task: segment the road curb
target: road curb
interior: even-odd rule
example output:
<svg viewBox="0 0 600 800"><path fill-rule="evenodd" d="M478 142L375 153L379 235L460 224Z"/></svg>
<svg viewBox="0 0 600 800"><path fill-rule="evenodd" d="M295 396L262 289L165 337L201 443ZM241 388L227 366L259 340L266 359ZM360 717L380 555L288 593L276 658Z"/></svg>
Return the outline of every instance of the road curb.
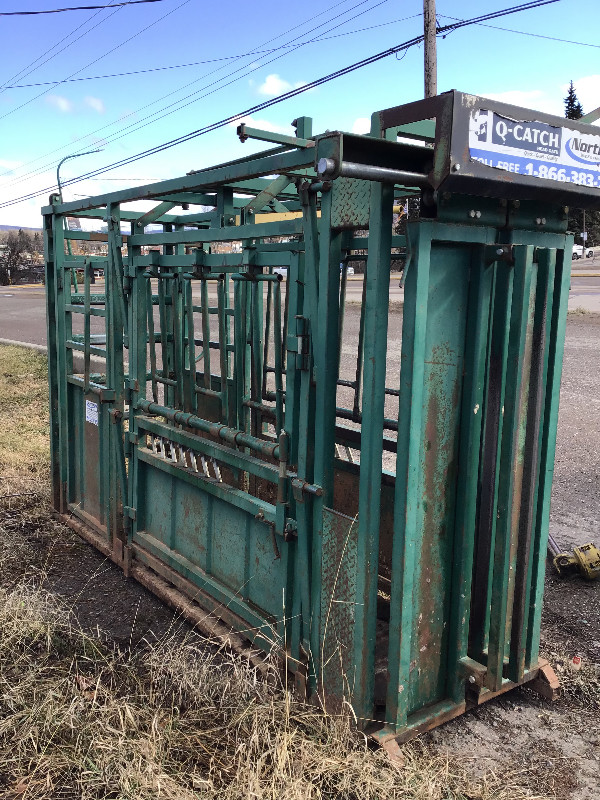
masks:
<svg viewBox="0 0 600 800"><path fill-rule="evenodd" d="M4 338L0 338L0 345L12 346L23 347L21 348L31 349L43 354L47 354L47 346L33 343L14 340Z"/></svg>

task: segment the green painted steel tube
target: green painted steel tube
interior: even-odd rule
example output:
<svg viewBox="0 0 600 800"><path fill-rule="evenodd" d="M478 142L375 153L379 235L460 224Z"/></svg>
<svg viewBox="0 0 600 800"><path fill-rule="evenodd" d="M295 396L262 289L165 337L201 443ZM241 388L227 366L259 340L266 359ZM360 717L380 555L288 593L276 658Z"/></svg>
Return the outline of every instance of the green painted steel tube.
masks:
<svg viewBox="0 0 600 800"><path fill-rule="evenodd" d="M448 692L456 703L463 701L465 693L464 677L459 670L460 660L467 655L468 649L473 560L474 556L481 438L483 421L483 403L490 305L493 277L493 270L485 262L485 249L479 245L473 255L467 328L469 332L467 343L464 396L462 412L459 469L457 484L457 529L452 568L453 597L450 622L448 668Z"/></svg>
<svg viewBox="0 0 600 800"><path fill-rule="evenodd" d="M164 406L159 405L144 399L140 399L137 405L138 409L154 416L161 416L177 424L197 429L235 445L246 447L260 453L265 456L279 460L280 445L270 444L247 433L216 423L210 422L195 415Z"/></svg>
<svg viewBox="0 0 600 800"><path fill-rule="evenodd" d="M544 402L544 423L540 464L540 480L538 494L534 552L535 562L530 599L526 662L533 665L537 663L539 648L546 551L547 547L550 509L550 499L554 469L560 390L569 293L571 273L571 257L572 237L566 237L565 249L561 250L557 259L554 295L552 300L550 346L546 387Z"/></svg>
<svg viewBox="0 0 600 800"><path fill-rule="evenodd" d="M371 186L369 241L369 254L367 263L364 341L364 386L362 402L361 463L359 486L359 499L357 560L361 567L356 576L356 597L354 655L355 681L353 703L356 715L366 719L374 716L375 651L379 553L379 535L381 508L382 438L385 398L387 336L388 333L390 254L392 227L393 187L384 183Z"/></svg>
<svg viewBox="0 0 600 800"><path fill-rule="evenodd" d="M506 644L511 552L514 537L518 533L513 527L512 510L515 472L517 467L517 445L519 414L519 400L523 371L523 363L531 286L533 248L529 246L517 246L515 252L514 283L506 357L506 386L502 415L504 419L500 447L497 519L494 549L494 564L492 582L486 685L491 691L498 691L502 685Z"/></svg>
<svg viewBox="0 0 600 800"><path fill-rule="evenodd" d="M407 725L413 618L414 575L418 534L421 523L422 509L418 498L424 387L424 359L427 325L431 244L431 224L422 220L419 224L410 224L408 230L415 261L406 281L402 335L401 390L399 406L399 423L394 510L394 525L390 614L390 630L397 632L390 639L388 651L388 671L390 676L387 693L386 710L387 725L393 730L399 730Z"/></svg>

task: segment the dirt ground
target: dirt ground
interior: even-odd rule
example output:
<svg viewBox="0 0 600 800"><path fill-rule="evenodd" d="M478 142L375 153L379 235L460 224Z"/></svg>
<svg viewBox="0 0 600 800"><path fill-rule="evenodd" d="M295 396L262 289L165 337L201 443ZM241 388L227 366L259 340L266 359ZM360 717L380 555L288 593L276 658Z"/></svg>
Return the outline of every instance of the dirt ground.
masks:
<svg viewBox="0 0 600 800"><path fill-rule="evenodd" d="M562 697L552 705L522 688L476 709L422 737L423 745L465 765L476 777L490 771L529 789L532 796L562 800L595 800L600 794L600 712L596 704L600 691L588 700L580 675L600 684L600 583L588 583L579 577L559 578L551 572L547 575L541 651L554 663L565 688ZM137 647L144 639L159 639L176 630L188 631L186 624L138 584L125 578L119 569L69 531L49 530L42 517L32 520L23 532L28 563L0 577L4 585L27 566L42 566L46 571L46 588L68 601L84 630L99 631L123 648ZM570 313L568 321L551 520L552 532L564 548L594 540L599 544L600 496L598 485L600 467L600 316ZM400 342L401 313L397 311L390 315L390 339ZM399 343L387 368L390 375L399 367ZM571 657L581 654L584 666L580 674L571 667ZM358 309L347 312L348 329L357 327Z"/></svg>

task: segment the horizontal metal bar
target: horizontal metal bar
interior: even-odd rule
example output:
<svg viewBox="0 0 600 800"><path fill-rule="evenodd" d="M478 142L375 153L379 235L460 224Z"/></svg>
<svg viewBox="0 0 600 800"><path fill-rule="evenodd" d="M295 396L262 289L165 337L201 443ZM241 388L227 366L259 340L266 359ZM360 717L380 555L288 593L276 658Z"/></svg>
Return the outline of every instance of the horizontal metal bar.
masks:
<svg viewBox="0 0 600 800"><path fill-rule="evenodd" d="M85 352L85 346L77 342L74 342L68 339L65 343L65 347L68 349L75 350L81 352ZM90 354L104 358L107 358L107 351L93 346L90 346L89 350Z"/></svg>
<svg viewBox="0 0 600 800"><path fill-rule="evenodd" d="M86 310L83 304L65 304L65 312L70 313L74 313L98 317L105 318L107 313L105 308L98 308L92 307Z"/></svg>
<svg viewBox="0 0 600 800"><path fill-rule="evenodd" d="M90 305L106 305L106 294L91 294L90 297ZM79 295L72 295L70 305L79 305L84 306L85 300L83 293Z"/></svg>
<svg viewBox="0 0 600 800"><path fill-rule="evenodd" d="M231 428L221 424L208 421L194 415L156 404L146 400L138 400L137 408L149 414L156 416L162 416L177 424L198 429L238 446L247 447L261 453L261 454L279 461L279 444L269 444L264 441L242 431Z"/></svg>
<svg viewBox="0 0 600 800"><path fill-rule="evenodd" d="M128 245L137 246L152 244L176 244L208 242L235 241L243 239L257 239L264 237L298 235L303 233L303 221L300 217L296 219L264 223L259 222L252 224L197 230L188 230L146 234L136 234L129 237Z"/></svg>
<svg viewBox="0 0 600 800"><path fill-rule="evenodd" d="M427 175L420 173L346 161L339 163L330 158L321 158L318 163L318 172L325 180L337 177L355 178L379 182L388 182L401 185L424 187L431 186Z"/></svg>
<svg viewBox="0 0 600 800"><path fill-rule="evenodd" d="M314 140L302 138L267 131L247 126L244 122L237 127L237 134L243 144L248 139L252 139L270 142L291 147L306 148L311 148L315 146Z"/></svg>
<svg viewBox="0 0 600 800"><path fill-rule="evenodd" d="M74 211L143 199L153 199L165 194L165 199L171 199L167 196L175 193L196 192L222 185L237 183L266 175L271 175L302 167L312 167L314 157L312 151L291 150L284 152L277 152L266 156L260 153L253 157L247 158L239 162L232 162L203 170L183 177L87 198L82 200L48 206L42 208L42 214L50 214L67 215Z"/></svg>

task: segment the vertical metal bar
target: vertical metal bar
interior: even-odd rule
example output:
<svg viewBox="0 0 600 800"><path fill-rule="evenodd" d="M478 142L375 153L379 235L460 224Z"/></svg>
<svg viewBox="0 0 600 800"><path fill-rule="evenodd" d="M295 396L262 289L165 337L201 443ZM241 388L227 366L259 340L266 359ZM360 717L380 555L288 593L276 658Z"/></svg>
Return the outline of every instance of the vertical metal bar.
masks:
<svg viewBox="0 0 600 800"><path fill-rule="evenodd" d="M269 342L271 323L271 312L273 288L272 284L269 280L267 283L267 299L265 315L265 330L264 337L263 360L262 385L261 392L261 398L265 399L268 388L267 384L268 380Z"/></svg>
<svg viewBox="0 0 600 800"><path fill-rule="evenodd" d="M58 274L57 269L54 232L56 217L52 214L44 215L45 282L46 292L49 394L50 432L50 452L52 495L53 507L57 510L61 510L62 481L61 472L64 467L61 450L61 431L59 397L59 388L62 382L59 353L64 350L64 342L60 341L59 331L63 330L59 323L59 318L56 300Z"/></svg>
<svg viewBox="0 0 600 800"><path fill-rule="evenodd" d="M229 401L228 368L227 337L226 332L227 320L225 314L226 309L225 284L225 278L218 280L217 289L218 322L219 328L219 346L221 382L220 392L221 400L221 419L224 424L229 424Z"/></svg>
<svg viewBox="0 0 600 800"><path fill-rule="evenodd" d="M231 333L232 317L229 311L232 309L230 291L230 276L225 272L223 284L224 334L225 334L223 342L224 360L227 376L229 376L231 371L230 357ZM227 409L227 424L230 426L234 424L231 410L228 402Z"/></svg>
<svg viewBox="0 0 600 800"><path fill-rule="evenodd" d="M287 338L289 326L289 315L291 276L291 267L290 265L288 280L286 283L285 296L283 314L282 352L282 360L285 362L287 347Z"/></svg>
<svg viewBox="0 0 600 800"><path fill-rule="evenodd" d="M340 372L344 326L345 308L347 279L347 263L342 262L340 289L340 299L339 303L340 307L339 317L338 338L338 375Z"/></svg>
<svg viewBox="0 0 600 800"><path fill-rule="evenodd" d="M360 413L361 405L362 374L363 366L364 340L366 295L368 268L368 263L365 267L365 272L363 278L359 330L358 345L356 367L354 396L353 411L356 416Z"/></svg>
<svg viewBox="0 0 600 800"><path fill-rule="evenodd" d="M509 680L519 681L523 679L526 667L527 635L529 623L528 609L534 563L536 509L537 505L540 460L544 414L543 403L549 346L549 322L555 272L556 250L537 250L537 278L532 326L531 363L526 412L527 416L523 463L523 486L519 520L519 531L512 624L510 638Z"/></svg>
<svg viewBox="0 0 600 800"><path fill-rule="evenodd" d="M571 272L571 257L572 237L566 237L565 248L557 253L555 282L552 300L550 345L544 406L544 421L542 431L542 443L535 533L534 556L536 567L533 573L530 600L526 663L532 665L536 664L538 659L545 566L545 557L547 545L550 508L550 499L554 466L561 379Z"/></svg>
<svg viewBox="0 0 600 800"><path fill-rule="evenodd" d="M152 394L154 402L158 403L157 367L156 354L156 346L153 307L153 300L151 280L149 276L146 280L146 296L147 318L147 324L150 359L151 382L152 386Z"/></svg>
<svg viewBox="0 0 600 800"><path fill-rule="evenodd" d="M89 389L90 375L90 343L91 333L90 329L91 321L90 306L91 308L90 295L90 281L89 270L86 262L84 262L84 386L86 393Z"/></svg>
<svg viewBox="0 0 600 800"><path fill-rule="evenodd" d="M114 390L115 396L112 410L122 415L124 410L124 371L123 356L125 320L124 319L125 303L123 295L123 265L120 256L120 216L118 206L107 204L108 230L108 266L106 278L106 324L107 378L108 386ZM109 508L107 517L109 521L109 534L113 547L118 553L118 540L122 537L123 523L123 502L128 492L123 482L124 470L121 469L122 429L118 424L110 424L109 429L109 465L108 474ZM113 421L118 419L113 415Z"/></svg>
<svg viewBox="0 0 600 800"><path fill-rule="evenodd" d="M420 458L423 445L422 434L424 383L424 365L427 327L431 235L429 222L409 223L407 234L410 238L415 260L406 280L403 317L398 436L393 539L390 615L390 640L388 654L389 679L386 706L386 721L393 731L406 726L409 707L409 691L413 617L413 599L416 550L423 513L419 499Z"/></svg>
<svg viewBox="0 0 600 800"><path fill-rule="evenodd" d="M275 376L276 406L276 436L280 433L283 428L283 386L282 345L281 292L281 283L277 282L273 288L274 292L274 316L273 323L275 364L274 362Z"/></svg>
<svg viewBox="0 0 600 800"><path fill-rule="evenodd" d="M386 369L393 205L393 185L372 183L371 190L364 342L364 387L362 409L357 561L363 567L357 571L354 654L355 684L353 705L357 715L365 719L372 718L374 709L375 647L379 554L379 534L381 507L381 491Z"/></svg>
<svg viewBox="0 0 600 800"><path fill-rule="evenodd" d="M129 373L130 381L128 439L131 452L129 459L129 468L125 475L125 461L123 457L123 468L122 479L127 487L128 505L132 508L140 508L139 465L137 458L137 447L145 444L137 442L139 434L137 404L139 399L146 398L147 370L148 313L152 316L152 296L150 280L145 278L141 269L133 267L135 259L141 255L141 246L128 246L128 257L129 275L133 277L131 294L130 311ZM129 544L131 543L136 527L136 521L125 517ZM131 232L135 234L136 222L131 222ZM153 376L153 390L155 385L155 373L156 364L154 363ZM147 306L149 298L149 311Z"/></svg>
<svg viewBox="0 0 600 800"><path fill-rule="evenodd" d="M507 358L506 388L503 409L504 422L500 446L500 460L496 533L494 547L494 565L492 583L486 686L493 691L498 691L502 685L507 633L509 575L513 534L512 515L515 464L519 426L519 402L531 287L533 247L518 245L514 249L515 258L514 279Z"/></svg>
<svg viewBox="0 0 600 800"><path fill-rule="evenodd" d="M459 659L467 656L477 504L482 424L482 413L491 293L493 278L493 269L484 262L484 247L477 247L472 257L465 363L465 371L459 452L459 469L457 483L457 500L456 537L452 570L452 595L449 641L449 657L448 693L457 704L464 700L464 679L459 670Z"/></svg>
<svg viewBox="0 0 600 800"><path fill-rule="evenodd" d="M323 495L313 500L312 587L321 587L323 508L333 504L337 373L337 343L339 304L339 265L341 254L341 234L331 229L332 191L326 191L321 194L321 216L319 221L318 242L313 239L310 256L307 242L307 267L305 277L305 309L310 315L310 327L315 368L314 373L316 388L314 418L306 420L308 429L300 435L314 436L314 479L323 489ZM312 598L311 654L320 677L322 678L321 591L314 591ZM309 228L313 223L312 211L314 207L311 202L308 218ZM318 306L313 306L315 295L318 295ZM315 248L318 244L318 262ZM310 236L316 235L316 227ZM318 274L313 273L318 266Z"/></svg>
<svg viewBox="0 0 600 800"><path fill-rule="evenodd" d="M233 281L234 301L234 369L233 373L234 379L235 404L236 408L235 417L235 425L242 430L244 427L244 404L245 341L242 332L245 322L245 315L243 312L243 299L242 297L243 281Z"/></svg>
<svg viewBox="0 0 600 800"><path fill-rule="evenodd" d="M175 361L174 369L176 382L175 391L175 402L174 404L176 408L183 408L184 402L184 381L185 369L183 299L183 293L184 289L182 276L180 271L178 271L172 281L172 291L171 296L173 324L173 346Z"/></svg>
<svg viewBox="0 0 600 800"><path fill-rule="evenodd" d="M165 283L167 279L162 277L162 268L159 268L158 283L159 320L160 330L161 358L161 372L163 377L169 377L171 369L171 361L169 343L169 333L167 319L166 298ZM163 383L163 392L166 406L173 406L173 392L171 387Z"/></svg>
<svg viewBox="0 0 600 800"><path fill-rule="evenodd" d="M250 396L252 400L258 403L261 399L262 377L262 327L263 323L262 312L263 284L257 281L251 281L249 287L250 303ZM262 432L262 416L260 411L254 407L250 414L252 422L251 431L253 435L260 436Z"/></svg>
<svg viewBox="0 0 600 800"><path fill-rule="evenodd" d="M502 262L494 266L493 290L492 294L483 417L484 426L480 476L480 496L476 536L477 544L472 590L472 599L470 626L470 651L473 658L486 662L490 611L490 599L497 511L497 494L499 478L499 444L501 440L504 420L503 413L508 343L508 328L510 320L510 306L513 289L513 270Z"/></svg>
<svg viewBox="0 0 600 800"><path fill-rule="evenodd" d="M207 281L204 278L201 282L202 335L203 357L203 381L205 388L211 388L211 367L210 344L210 321L209 312L208 289Z"/></svg>
<svg viewBox="0 0 600 800"><path fill-rule="evenodd" d="M193 281L191 278L187 281L186 290L186 321L188 348L188 391L190 406L193 413L196 413L198 409L198 399L196 390L197 386L196 377L196 362L195 331L193 301Z"/></svg>

